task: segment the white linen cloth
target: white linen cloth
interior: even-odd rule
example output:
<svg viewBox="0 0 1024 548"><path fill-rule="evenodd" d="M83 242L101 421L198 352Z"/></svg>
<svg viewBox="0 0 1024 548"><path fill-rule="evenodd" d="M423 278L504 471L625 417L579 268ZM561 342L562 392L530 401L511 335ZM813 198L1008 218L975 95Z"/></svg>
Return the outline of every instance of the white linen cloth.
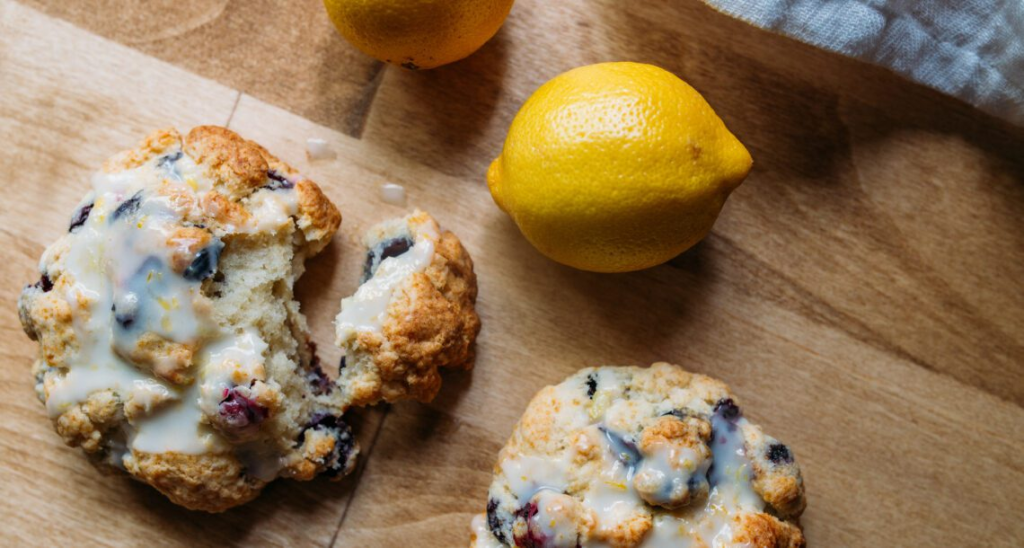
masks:
<svg viewBox="0 0 1024 548"><path fill-rule="evenodd" d="M808 43L890 68L906 77L963 100L987 112L1024 127L1024 0L704 0L716 9L763 28L784 34Z"/></svg>

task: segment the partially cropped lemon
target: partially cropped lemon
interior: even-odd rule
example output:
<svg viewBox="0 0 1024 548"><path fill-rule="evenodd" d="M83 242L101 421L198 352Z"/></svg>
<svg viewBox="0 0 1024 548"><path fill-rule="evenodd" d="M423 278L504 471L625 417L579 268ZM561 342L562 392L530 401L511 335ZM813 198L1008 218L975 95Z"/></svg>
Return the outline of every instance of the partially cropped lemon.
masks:
<svg viewBox="0 0 1024 548"><path fill-rule="evenodd" d="M465 58L478 49L496 34L510 10L514 0L323 0L329 16L341 34L356 47L365 53L385 62L411 69L429 69Z"/></svg>
<svg viewBox="0 0 1024 548"><path fill-rule="evenodd" d="M698 92L673 74L652 65L622 62L591 65L568 71L545 83L525 102L511 124L501 155L491 164L486 178L494 200L516 223L524 235L541 253L558 262L584 270L603 272L633 271L661 264L694 245L709 232L729 194L742 182L752 167L751 156Z"/></svg>

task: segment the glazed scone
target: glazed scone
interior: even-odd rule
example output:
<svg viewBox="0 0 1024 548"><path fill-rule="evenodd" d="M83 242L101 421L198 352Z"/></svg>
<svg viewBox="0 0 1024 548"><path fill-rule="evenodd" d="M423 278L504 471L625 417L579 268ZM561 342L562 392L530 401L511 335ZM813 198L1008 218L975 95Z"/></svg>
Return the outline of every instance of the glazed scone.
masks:
<svg viewBox="0 0 1024 548"><path fill-rule="evenodd" d="M96 463L124 471L156 487L174 502L192 509L221 511L254 498L266 483L279 476L307 480L319 474L342 475L351 470L358 449L341 416L346 407L343 392L320 370L305 322L291 288L303 271L304 260L320 251L337 231L341 219L338 210L313 183L257 145L223 128L209 126L193 128L184 139L173 129L154 132L136 149L114 156L92 180L92 188L71 219L68 232L48 248L40 261L40 281L22 291L18 309L26 333L40 344L34 367L37 393L66 443L81 447Z"/></svg>
<svg viewBox="0 0 1024 548"><path fill-rule="evenodd" d="M471 369L473 362L473 343L480 328L480 320L474 309L477 287L472 261L457 237L449 231L443 231L429 214L417 210L413 214L385 222L371 228L364 237L367 253L362 283L353 296L343 299L336 323L337 343L346 353L338 380L352 405L368 405L382 400L390 402L401 399L432 400L441 386L440 367Z"/></svg>
<svg viewBox="0 0 1024 548"><path fill-rule="evenodd" d="M557 386L546 387L534 397L498 458L485 512L473 518L471 546L477 548L518 547L569 548L593 546L668 548L691 547L798 548L806 544L796 521L805 506L801 474L790 450L746 419L724 383L666 363L657 363L648 368L608 366L581 370Z"/></svg>

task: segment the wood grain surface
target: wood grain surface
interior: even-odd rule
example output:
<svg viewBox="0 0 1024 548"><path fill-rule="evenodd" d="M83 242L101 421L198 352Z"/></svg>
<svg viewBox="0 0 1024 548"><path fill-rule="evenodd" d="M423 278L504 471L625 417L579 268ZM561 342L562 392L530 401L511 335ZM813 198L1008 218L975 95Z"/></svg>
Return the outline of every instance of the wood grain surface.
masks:
<svg viewBox="0 0 1024 548"><path fill-rule="evenodd" d="M365 58L333 33L318 1L0 0L0 172L8 174L0 210L0 307L0 517L0 546L201 546L464 547L471 515L483 509L495 457L532 394L583 366L671 361L724 380L738 393L749 416L792 447L805 473L809 503L802 522L812 547L1024 546L1024 192L1024 132L892 74L749 27L693 1L518 0L503 30L475 56L430 72L407 72ZM381 182L403 184L411 205L427 209L462 238L477 264L483 325L475 371L450 375L432 404L404 403L359 412L355 420L363 450L360 470L339 483L275 481L256 502L217 516L178 509L146 485L102 476L59 440L34 395L29 367L34 345L21 331L14 304L45 246L58 236L100 162L157 127L225 124L293 163L321 184L344 213L342 231L324 254L311 262L298 293L329 364L341 354L329 346L338 300L355 288L362 256L356 239L370 224L403 211L378 199ZM699 89L755 156L755 171L730 200L709 238L665 266L623 276L583 273L552 263L533 250L491 200L482 177L519 105L543 81L576 65L611 60L654 62L676 73ZM339 159L309 163L303 152L307 137L326 138Z"/></svg>

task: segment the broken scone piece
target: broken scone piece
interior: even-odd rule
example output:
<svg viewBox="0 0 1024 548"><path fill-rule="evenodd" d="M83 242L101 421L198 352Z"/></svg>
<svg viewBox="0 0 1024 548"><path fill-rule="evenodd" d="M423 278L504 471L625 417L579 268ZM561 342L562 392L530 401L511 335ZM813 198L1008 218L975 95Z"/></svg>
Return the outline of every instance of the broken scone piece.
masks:
<svg viewBox="0 0 1024 548"><path fill-rule="evenodd" d="M470 366L470 347L480 324L473 310L476 287L470 259L458 241L422 212L381 226L373 232L366 282L341 318L354 318L348 362L340 386L323 372L292 289L308 258L323 250L339 227L342 216L317 185L258 146L221 127L201 126L182 136L172 129L155 132L137 148L114 156L92 180L91 188L73 215L65 234L45 250L39 265L40 279L22 290L18 311L26 334L40 345L33 367L37 392L65 443L82 448L99 467L123 471L157 488L178 505L216 513L253 499L270 480L282 476L306 481L318 475L341 477L353 470L358 448L342 414L351 406L404 398L431 399L440 385L437 366Z"/></svg>
<svg viewBox="0 0 1024 548"><path fill-rule="evenodd" d="M532 400L498 457L485 510L472 520L472 548L528 547L537 548L629 547L802 548L806 543L797 521L805 505L803 480L792 450L746 419L725 383L666 363L656 363L648 368L611 366L583 369L560 384L542 389Z"/></svg>
<svg viewBox="0 0 1024 548"><path fill-rule="evenodd" d="M91 188L69 221L68 232L47 248L39 264L40 279L22 291L18 309L25 332L40 345L33 367L37 393L66 444L81 447L98 466L127 473L156 487L174 502L192 509L221 511L254 498L276 476L308 480L319 474L341 476L352 470L358 448L342 417L347 406L343 393L320 369L304 318L291 291L306 259L323 249L338 228L342 217L318 186L256 144L220 127L195 127L184 138L172 129L154 132L137 148L114 156L91 180Z"/></svg>
<svg viewBox="0 0 1024 548"><path fill-rule="evenodd" d="M355 294L342 300L341 311L336 319L337 344L347 352L338 378L352 405L367 405L383 400L414 399L427 402L435 396L442 384L438 368L447 367L468 369L472 367L474 340L480 328L480 320L474 309L477 287L472 260L454 233L442 230L429 214L418 210L408 216L387 221L371 228L364 237L367 253L362 282Z"/></svg>

